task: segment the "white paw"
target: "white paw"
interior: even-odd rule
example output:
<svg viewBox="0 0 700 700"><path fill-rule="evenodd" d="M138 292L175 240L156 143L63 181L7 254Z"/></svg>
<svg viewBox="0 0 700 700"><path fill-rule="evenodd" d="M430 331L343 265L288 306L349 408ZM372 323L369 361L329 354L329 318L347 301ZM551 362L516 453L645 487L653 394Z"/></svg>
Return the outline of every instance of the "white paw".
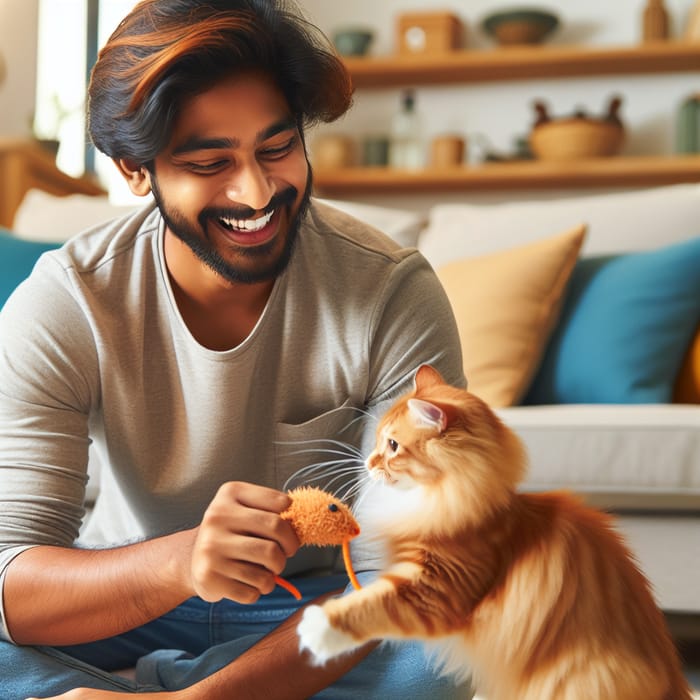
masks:
<svg viewBox="0 0 700 700"><path fill-rule="evenodd" d="M306 649L310 651L315 665L322 665L332 658L338 655L356 648L358 644L352 637L332 627L324 610L319 606L313 605L306 608L297 629L300 640L300 647L302 651Z"/></svg>

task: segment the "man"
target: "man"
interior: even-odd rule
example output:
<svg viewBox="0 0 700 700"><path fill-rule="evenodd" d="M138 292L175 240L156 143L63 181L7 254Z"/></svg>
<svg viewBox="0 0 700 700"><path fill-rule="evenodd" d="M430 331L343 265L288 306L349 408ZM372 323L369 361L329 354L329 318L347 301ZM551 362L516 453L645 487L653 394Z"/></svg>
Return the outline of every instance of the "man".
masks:
<svg viewBox="0 0 700 700"><path fill-rule="evenodd" d="M315 122L334 120L349 108L352 88L341 63L316 32L285 3L268 0L144 0L125 18L100 54L89 88L90 133L96 146L112 158L136 195L153 193L157 206L76 236L60 250L45 256L7 303L0 318L0 570L2 578L2 641L0 645L0 685L7 700L36 696L113 697L111 692L168 691L176 698L464 697L465 689L435 675L416 644L371 646L320 669L298 652L296 604L274 584L274 575L294 576L306 602L342 589L345 580L334 573L332 551L301 551L293 530L279 515L290 503L282 487L306 462L302 451L339 438L359 448L372 442L372 425L359 428L353 408L377 414L409 387L416 367L430 361L452 382L463 382L458 337L446 299L425 259L334 210L313 202L303 131ZM89 443L106 467L94 512L81 534ZM357 570L371 570L371 551L355 552ZM137 663L136 682L114 672Z"/></svg>

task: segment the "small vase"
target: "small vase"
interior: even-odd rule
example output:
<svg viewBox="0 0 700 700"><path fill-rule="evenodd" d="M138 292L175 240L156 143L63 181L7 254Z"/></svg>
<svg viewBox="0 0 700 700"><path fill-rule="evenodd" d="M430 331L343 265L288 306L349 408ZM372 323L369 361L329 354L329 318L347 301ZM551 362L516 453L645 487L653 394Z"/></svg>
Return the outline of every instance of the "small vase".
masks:
<svg viewBox="0 0 700 700"><path fill-rule="evenodd" d="M667 11L662 0L648 0L643 13L643 41L654 41L667 39L669 34L668 26L669 22Z"/></svg>

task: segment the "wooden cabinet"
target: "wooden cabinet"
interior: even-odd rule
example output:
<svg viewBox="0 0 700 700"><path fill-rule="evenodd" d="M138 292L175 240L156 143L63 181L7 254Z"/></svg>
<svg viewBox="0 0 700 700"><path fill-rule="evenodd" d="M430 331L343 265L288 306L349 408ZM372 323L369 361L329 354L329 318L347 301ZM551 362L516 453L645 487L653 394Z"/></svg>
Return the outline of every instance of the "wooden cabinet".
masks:
<svg viewBox="0 0 700 700"><path fill-rule="evenodd" d="M57 168L53 154L32 140L6 139L0 138L0 226L11 227L15 213L25 194L29 189L36 188L58 196L63 196L76 193L92 195L105 194L104 190L90 177L74 178L66 174Z"/></svg>
<svg viewBox="0 0 700 700"><path fill-rule="evenodd" d="M627 47L588 48L565 46L504 47L490 50L467 50L420 56L401 55L371 58L346 58L346 63L357 88L375 89L423 85L445 85L544 78L563 79L571 77L690 72L700 72L700 42L662 41ZM523 161L455 167L447 170L400 171L388 168L353 168L334 170L314 169L315 187L323 196L340 196L350 193L513 190L518 189L648 186L700 181L700 156L672 156L615 157L565 162ZM357 99L357 109L361 109L361 99Z"/></svg>

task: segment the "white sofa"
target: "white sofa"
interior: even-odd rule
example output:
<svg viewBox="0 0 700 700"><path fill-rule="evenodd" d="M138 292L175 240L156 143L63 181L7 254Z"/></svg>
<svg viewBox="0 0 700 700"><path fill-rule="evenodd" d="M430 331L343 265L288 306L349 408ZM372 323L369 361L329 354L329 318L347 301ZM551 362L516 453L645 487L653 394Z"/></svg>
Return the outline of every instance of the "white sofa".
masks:
<svg viewBox="0 0 700 700"><path fill-rule="evenodd" d="M659 602L665 610L698 621L700 612L700 405L691 388L691 403L678 403L678 387L641 404L633 387L622 387L623 400L616 402L614 392L597 401L595 388L616 386L616 381L599 382L597 376L578 378L580 394L594 400L572 401L523 406L537 381L551 340L564 325L576 260L603 255L624 255L622 267L641 251L648 251L651 263L659 250L682 241L696 241L700 231L700 185L679 185L640 191L491 205L444 204L420 214L349 202L334 202L337 206L385 231L404 245L419 247L439 272L456 263L448 291L455 304L465 355L465 366L474 391L488 393L489 377L500 378L513 371L521 385L507 401L500 397L495 405L502 418L522 436L530 453L531 466L525 489L573 488L595 503L619 514L619 524L653 584ZM22 238L45 239L49 233L59 240L84 225L120 214L124 210L85 196L55 198L40 192L29 192L18 212L12 230ZM612 313L619 298L632 305L641 299L626 300L627 291L648 292L640 301L651 305L667 285L650 288L642 270L601 291L604 307ZM682 325L686 346L698 333L700 290L685 301L680 320L657 308L658 323L676 334ZM536 275L524 291L515 283L539 270L540 240L568 240L554 268L557 274L543 281ZM541 295L547 302L534 310L535 323L526 322L528 316L503 314L527 294ZM629 344L644 349L656 334L656 326L643 315L645 337L635 333ZM502 353L516 331L529 335L515 356ZM662 355L675 367L690 349L662 349ZM686 357L686 367L700 374L699 342ZM583 223L588 228L580 252L575 234L559 235ZM483 366L470 365L471 359L482 354L489 348ZM590 354L574 348L568 352L577 361ZM608 346L602 354L604 360L616 354L617 348ZM628 320L624 303L619 311L624 316L613 330ZM596 346L605 347L606 333L601 333ZM624 373L631 361L622 356ZM94 491L99 478L94 474L91 484Z"/></svg>

